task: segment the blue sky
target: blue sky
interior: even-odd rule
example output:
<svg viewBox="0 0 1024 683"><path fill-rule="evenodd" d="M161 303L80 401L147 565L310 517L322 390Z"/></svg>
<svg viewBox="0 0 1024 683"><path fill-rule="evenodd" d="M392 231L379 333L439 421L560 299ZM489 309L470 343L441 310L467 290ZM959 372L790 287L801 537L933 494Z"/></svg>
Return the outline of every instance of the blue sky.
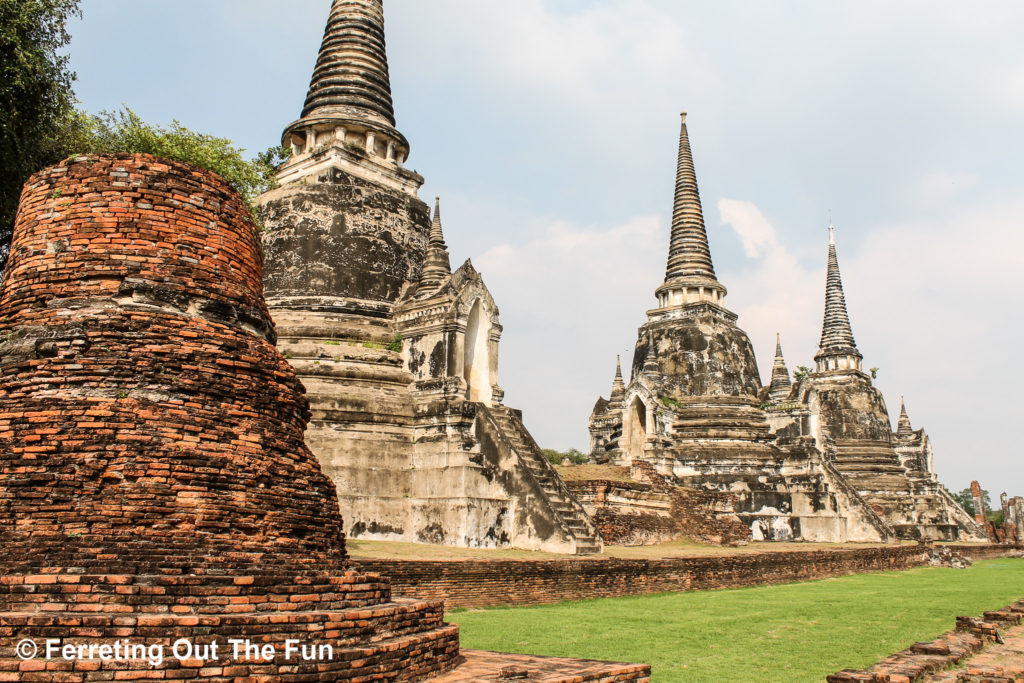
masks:
<svg viewBox="0 0 1024 683"><path fill-rule="evenodd" d="M587 448L586 420L598 394L608 395L617 352L627 356L665 270L679 111L685 108L716 271L730 292L726 302L755 344L763 380L770 374L775 332L780 331L788 365L811 365L821 326L828 216L834 221L852 326L867 367L876 367L893 421L903 394L913 423L931 433L940 480L957 490L976 478L990 491L1024 495L1024 461L1018 427L1024 383L1019 312L1024 291L1024 134L1024 5L1013 2L682 2L667 0L386 0L388 49L398 127L413 145L409 165L428 178L420 197L440 195L453 265L471 257L498 301L503 325L500 374L508 405L523 409L526 422L542 446ZM182 124L231 139L254 153L278 143L281 130L299 114L329 7L329 0L178 0L171 2L83 0L84 19L73 22L71 53L81 105L92 112L128 104L150 122Z"/></svg>

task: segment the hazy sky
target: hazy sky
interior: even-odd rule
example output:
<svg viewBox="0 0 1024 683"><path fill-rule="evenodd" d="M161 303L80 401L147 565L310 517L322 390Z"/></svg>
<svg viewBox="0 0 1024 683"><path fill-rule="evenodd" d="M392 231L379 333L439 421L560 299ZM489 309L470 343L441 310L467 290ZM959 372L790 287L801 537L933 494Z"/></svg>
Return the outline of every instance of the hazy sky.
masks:
<svg viewBox="0 0 1024 683"><path fill-rule="evenodd" d="M472 258L498 302L503 326L500 373L508 405L523 409L526 423L542 446L588 448L587 420L595 399L610 389L616 352L628 367L637 330L664 276L680 110L685 108L716 272L729 291L726 301L755 346L763 380L769 378L776 330L780 332L788 366L812 365L821 327L829 214L834 222L851 323L867 369L874 366L894 422L904 394L912 423L930 433L940 480L957 490L976 478L994 494L1024 495L1024 458L1020 437L1024 372L1020 310L1024 286L1024 4L1017 2L681 2L673 0L386 0L388 51L398 127L413 145L408 165L426 176L422 199L440 194L452 263ZM83 0L84 20L73 22L72 62L82 105L93 112L127 103L149 121L165 124L176 118L189 127L229 138L254 153L279 142L281 130L299 115L330 4L329 0L178 0L162 2Z"/></svg>

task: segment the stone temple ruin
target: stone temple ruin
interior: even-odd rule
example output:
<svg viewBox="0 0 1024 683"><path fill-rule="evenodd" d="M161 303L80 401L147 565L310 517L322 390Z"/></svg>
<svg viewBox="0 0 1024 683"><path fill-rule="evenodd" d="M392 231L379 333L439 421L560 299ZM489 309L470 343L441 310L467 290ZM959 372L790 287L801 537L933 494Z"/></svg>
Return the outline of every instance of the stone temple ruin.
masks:
<svg viewBox="0 0 1024 683"><path fill-rule="evenodd" d="M986 514L985 495L978 481L971 481L970 489L975 520L978 525L984 528L989 538L998 543L1020 543L1024 536L1024 498L1018 497L1008 497L1004 491L1000 497L1000 505L1002 513L1002 523L997 524L990 520Z"/></svg>
<svg viewBox="0 0 1024 683"><path fill-rule="evenodd" d="M575 660L514 657L460 651L458 627L443 622L444 601L393 597L388 579L358 570L347 558L336 490L302 440L310 410L297 374L275 347L276 332L263 298L260 244L250 211L237 193L211 172L145 155L81 156L33 175L21 197L8 269L0 293L0 595L0 679L52 682L170 679L307 681L315 680L467 682L498 679L503 669L558 672L549 681L647 681L650 667ZM41 654L44 646L92 652L72 659L23 655L30 640Z"/></svg>
<svg viewBox="0 0 1024 683"><path fill-rule="evenodd" d="M912 432L908 419L893 435L883 398L861 367L863 358L855 345L845 305L834 240L830 231L824 324L814 371L792 383L778 343L770 386L762 387L751 343L737 323L737 315L723 306L727 288L714 275L684 112L680 136L669 254L665 282L654 292L658 304L639 331L628 385L617 369L610 398L597 400L590 421L592 460L634 470L641 463L676 486L729 496L728 506L719 501L713 514L742 520L755 540L884 541L899 539L985 540L984 532L943 489L932 471L931 447L923 431Z"/></svg>
<svg viewBox="0 0 1024 683"><path fill-rule="evenodd" d="M301 118L286 127L282 141L293 151L279 171L280 187L259 198L265 221L265 294L279 333L279 346L307 388L312 416L305 439L335 485L353 537L486 547L510 546L580 554L600 552L601 540L589 518L565 487L525 427L519 412L502 405L503 392L498 383L499 311L482 278L468 260L452 272L442 229L439 202L432 215L416 194L424 178L404 167L411 146L395 126L385 46L382 0L334 0Z"/></svg>

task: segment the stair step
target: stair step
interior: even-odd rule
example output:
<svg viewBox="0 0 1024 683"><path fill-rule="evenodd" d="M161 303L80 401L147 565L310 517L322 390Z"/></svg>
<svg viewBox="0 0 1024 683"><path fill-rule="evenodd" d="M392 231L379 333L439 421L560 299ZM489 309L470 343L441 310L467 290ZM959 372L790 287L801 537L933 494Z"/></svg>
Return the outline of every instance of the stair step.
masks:
<svg viewBox="0 0 1024 683"><path fill-rule="evenodd" d="M554 471L546 457L524 431L519 423L505 407L491 407L491 413L494 423L500 430L505 440L526 467L542 491L552 511L562 526L576 541L576 554L592 554L600 551L601 545L600 537L596 535L588 517L581 511L561 484L560 479Z"/></svg>

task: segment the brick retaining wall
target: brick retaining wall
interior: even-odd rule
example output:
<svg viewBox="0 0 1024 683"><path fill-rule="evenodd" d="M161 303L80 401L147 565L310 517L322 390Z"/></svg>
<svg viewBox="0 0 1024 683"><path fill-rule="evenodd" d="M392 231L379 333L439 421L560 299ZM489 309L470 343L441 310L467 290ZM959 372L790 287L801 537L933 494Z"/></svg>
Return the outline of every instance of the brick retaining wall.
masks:
<svg viewBox="0 0 1024 683"><path fill-rule="evenodd" d="M395 592L423 599L445 599L449 608L541 604L563 601L676 591L715 589L791 582L866 572L907 569L923 564L923 552L919 546L904 546L797 551L651 560L597 559L585 560L459 560L437 561L359 560L361 570L381 573L390 577ZM976 560L1000 556L1011 550L1007 546L985 545L981 546L956 546L960 553Z"/></svg>

